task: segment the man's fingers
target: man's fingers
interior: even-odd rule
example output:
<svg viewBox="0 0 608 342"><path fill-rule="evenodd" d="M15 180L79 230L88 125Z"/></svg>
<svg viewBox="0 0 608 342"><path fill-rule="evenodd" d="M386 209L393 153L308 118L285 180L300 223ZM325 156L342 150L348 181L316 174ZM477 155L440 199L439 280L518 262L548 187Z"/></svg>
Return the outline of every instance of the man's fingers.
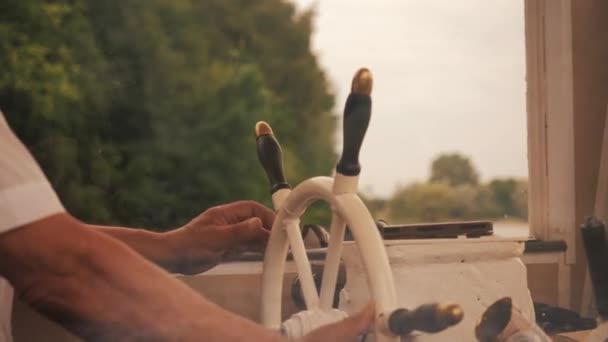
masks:
<svg viewBox="0 0 608 342"><path fill-rule="evenodd" d="M226 218L229 219L229 223L236 223L254 217L259 218L262 222L264 228L269 229L272 227L275 217L275 212L272 210L254 201L238 201L220 206L223 213Z"/></svg>
<svg viewBox="0 0 608 342"><path fill-rule="evenodd" d="M221 253L240 253L244 251L255 251L263 249L266 245L271 232L265 229L260 218L254 217L237 223L211 227L206 233L209 237L205 242L206 248L211 251Z"/></svg>
<svg viewBox="0 0 608 342"><path fill-rule="evenodd" d="M227 228L232 238L233 246L245 246L252 245L265 246L270 235L269 231L265 229L261 219L257 217L253 217L241 222L235 224Z"/></svg>
<svg viewBox="0 0 608 342"><path fill-rule="evenodd" d="M327 325L315 330L304 337L302 342L323 341L350 342L354 340L359 336L368 331L374 320L375 314L374 306L371 303L362 310L362 311L339 322Z"/></svg>

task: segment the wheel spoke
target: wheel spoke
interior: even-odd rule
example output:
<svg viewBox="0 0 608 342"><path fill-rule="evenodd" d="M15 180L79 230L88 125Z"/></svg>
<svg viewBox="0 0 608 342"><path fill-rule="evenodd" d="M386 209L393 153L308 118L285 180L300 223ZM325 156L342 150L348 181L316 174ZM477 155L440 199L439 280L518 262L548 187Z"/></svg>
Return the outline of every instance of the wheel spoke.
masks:
<svg viewBox="0 0 608 342"><path fill-rule="evenodd" d="M320 296L320 307L323 309L328 309L332 308L334 296L342 249L342 244L344 239L345 227L346 226L344 220L339 216L337 212L334 212L332 216L329 242L323 271L323 275Z"/></svg>
<svg viewBox="0 0 608 342"><path fill-rule="evenodd" d="M319 298L314 281L310 263L306 251L299 226L299 220L290 220L286 225L287 234L289 239L291 252L296 265L298 274L305 303L309 310L318 307L319 303Z"/></svg>

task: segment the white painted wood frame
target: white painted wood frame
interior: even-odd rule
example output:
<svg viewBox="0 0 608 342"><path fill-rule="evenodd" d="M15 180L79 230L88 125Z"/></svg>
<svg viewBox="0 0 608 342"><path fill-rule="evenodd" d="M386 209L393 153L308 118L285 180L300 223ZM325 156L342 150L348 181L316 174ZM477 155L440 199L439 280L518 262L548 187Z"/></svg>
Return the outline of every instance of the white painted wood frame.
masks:
<svg viewBox="0 0 608 342"><path fill-rule="evenodd" d="M545 240L565 240L568 247L565 263L572 265L575 261L575 233L577 221L575 215L574 124L572 47L571 0L525 0L525 18L527 81L528 150L529 174L529 218L531 233L534 237Z"/></svg>
<svg viewBox="0 0 608 342"><path fill-rule="evenodd" d="M558 306L566 308L571 308L571 265L575 263L576 250L575 237L577 222L575 215L575 182L573 72L572 49L572 0L525 0L525 19L528 141L529 195L528 199L530 232L533 237L543 240L564 240L568 246L566 252L555 253L551 255L524 258L524 262L536 263L545 261L558 264Z"/></svg>

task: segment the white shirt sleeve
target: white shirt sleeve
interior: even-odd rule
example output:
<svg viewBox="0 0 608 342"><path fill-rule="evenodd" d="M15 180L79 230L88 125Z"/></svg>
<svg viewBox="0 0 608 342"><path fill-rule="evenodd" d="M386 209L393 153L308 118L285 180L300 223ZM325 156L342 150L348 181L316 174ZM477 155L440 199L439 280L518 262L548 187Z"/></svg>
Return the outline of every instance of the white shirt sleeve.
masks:
<svg viewBox="0 0 608 342"><path fill-rule="evenodd" d="M26 148L10 129L2 113L0 111L0 234L10 230L61 212L65 211L55 192L37 163Z"/></svg>

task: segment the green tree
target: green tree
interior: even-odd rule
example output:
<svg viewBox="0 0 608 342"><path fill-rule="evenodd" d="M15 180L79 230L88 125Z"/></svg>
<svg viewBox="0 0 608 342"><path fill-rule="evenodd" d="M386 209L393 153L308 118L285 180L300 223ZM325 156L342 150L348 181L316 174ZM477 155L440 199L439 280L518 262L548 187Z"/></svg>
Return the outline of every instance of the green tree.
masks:
<svg viewBox="0 0 608 342"><path fill-rule="evenodd" d="M515 211L514 196L516 189L517 183L515 179L508 178L510 179L495 179L491 181L488 185L491 190L493 194L494 200L502 210L502 214L504 217L511 216L515 216Z"/></svg>
<svg viewBox="0 0 608 342"><path fill-rule="evenodd" d="M452 187L450 192L451 196L449 211L449 218L452 219L469 220L475 218L479 218L477 215L479 214L478 207L478 187L470 185L459 185L461 186Z"/></svg>
<svg viewBox="0 0 608 342"><path fill-rule="evenodd" d="M512 197L513 205L514 213L513 211L514 216L527 220L528 218L528 184L527 180L518 180Z"/></svg>
<svg viewBox="0 0 608 342"><path fill-rule="evenodd" d="M412 222L416 221L435 222L450 218L453 213L454 203L454 199L453 188L446 183L415 183L397 191L392 197L389 203L390 213L391 220L397 222Z"/></svg>
<svg viewBox="0 0 608 342"><path fill-rule="evenodd" d="M492 190L487 184L477 186L476 209L474 215L474 219L493 219L500 218L504 217L504 210L496 201L494 194Z"/></svg>
<svg viewBox="0 0 608 342"><path fill-rule="evenodd" d="M465 185L477 185L479 176L471 162L470 159L457 153L451 154L442 154L432 161L430 181L433 182L445 182L452 186Z"/></svg>
<svg viewBox="0 0 608 342"><path fill-rule="evenodd" d="M359 192L359 196L365 204L374 219L383 219L385 220L389 218L389 207L388 209L389 200L385 198L373 197L369 197Z"/></svg>
<svg viewBox="0 0 608 342"><path fill-rule="evenodd" d="M12 126L37 158L68 209L83 220L101 223L117 223L163 229L181 224L208 206L243 198L270 201L269 188L255 154L253 131L255 122L262 119L270 122L283 146L289 180L294 184L310 176L330 173L336 158L333 149L335 118L331 111L333 100L326 78L310 48L312 12L296 14L293 4L278 0L251 2L239 0L220 1L120 0L26 1L8 0L0 3L0 105Z"/></svg>
<svg viewBox="0 0 608 342"><path fill-rule="evenodd" d="M105 203L103 187L108 185L107 171L115 167L113 146L102 141L95 131L95 127L106 122L105 109L107 94L104 87L96 82L97 76L105 72L106 64L95 43L90 24L84 15L85 1L58 1L52 2L36 0L28 1L7 0L0 4L0 80L0 107L5 113L10 124L29 147L42 166L67 207L93 220L108 220L111 215ZM108 158L96 158L103 150Z"/></svg>

